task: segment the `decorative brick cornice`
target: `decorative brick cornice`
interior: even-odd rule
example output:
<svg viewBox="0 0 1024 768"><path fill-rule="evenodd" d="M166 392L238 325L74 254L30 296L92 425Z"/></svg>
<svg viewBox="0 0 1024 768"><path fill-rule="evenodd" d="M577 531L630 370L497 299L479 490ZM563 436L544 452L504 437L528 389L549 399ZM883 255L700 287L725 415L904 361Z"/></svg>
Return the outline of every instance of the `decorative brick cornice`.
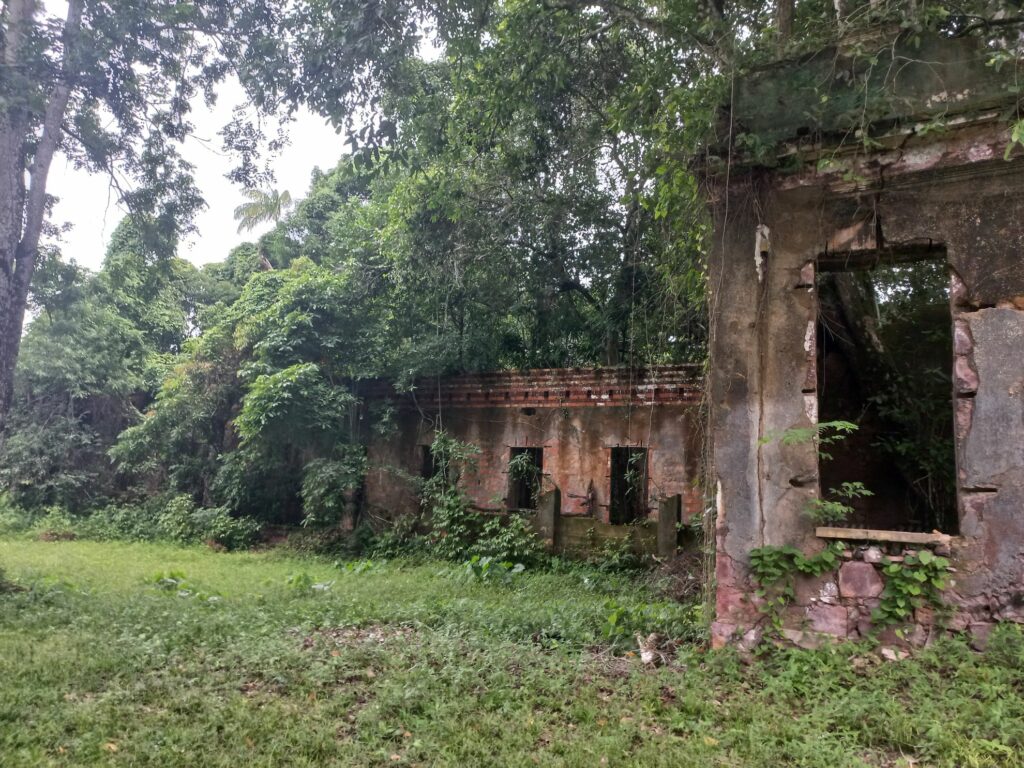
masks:
<svg viewBox="0 0 1024 768"><path fill-rule="evenodd" d="M380 381L363 383L358 389L367 402L389 400L401 407L416 407L426 410L441 408L479 408L494 407L525 408L589 407L666 404L698 404L702 399L703 383L701 366L692 365L669 365L640 369L617 368L575 369L540 369L478 373L419 380L411 392L398 392L388 383Z"/></svg>

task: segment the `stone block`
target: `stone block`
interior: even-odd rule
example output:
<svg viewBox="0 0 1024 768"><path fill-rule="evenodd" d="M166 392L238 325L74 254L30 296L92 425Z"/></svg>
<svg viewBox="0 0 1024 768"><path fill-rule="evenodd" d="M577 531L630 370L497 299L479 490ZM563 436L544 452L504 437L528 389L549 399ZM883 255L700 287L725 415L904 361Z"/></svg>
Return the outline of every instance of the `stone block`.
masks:
<svg viewBox="0 0 1024 768"><path fill-rule="evenodd" d="M746 593L736 588L720 585L716 591L716 615L720 617L737 618L745 617L751 613L751 605L747 598Z"/></svg>
<svg viewBox="0 0 1024 768"><path fill-rule="evenodd" d="M962 632L968 629L971 622L971 618L970 614L963 612L956 612L949 620L946 624L946 628L953 632Z"/></svg>
<svg viewBox="0 0 1024 768"><path fill-rule="evenodd" d="M875 567L869 563L861 561L851 561L840 566L838 583L840 595L845 598L874 598L880 595L884 586L882 579Z"/></svg>
<svg viewBox="0 0 1024 768"><path fill-rule="evenodd" d="M725 647L733 640L738 628L736 624L716 621L711 623L711 642L712 648L717 650Z"/></svg>
<svg viewBox="0 0 1024 768"><path fill-rule="evenodd" d="M791 644L806 650L812 650L821 646L821 637L812 633L796 629L784 628L781 632L782 637Z"/></svg>
<svg viewBox="0 0 1024 768"><path fill-rule="evenodd" d="M879 546L868 546L863 552L863 561L867 563L874 564L880 563L884 556Z"/></svg>
<svg viewBox="0 0 1024 768"><path fill-rule="evenodd" d="M762 641L764 632L762 627L754 627L743 634L742 638L738 641L738 646L742 651L749 652L753 651Z"/></svg>
<svg viewBox="0 0 1024 768"><path fill-rule="evenodd" d="M995 625L990 622L974 622L969 626L970 640L970 646L975 650L981 652L985 651L987 647L991 633Z"/></svg>
<svg viewBox="0 0 1024 768"><path fill-rule="evenodd" d="M808 607L805 613L810 627L813 631L838 637L846 637L849 631L848 622L848 612L846 606L840 606L818 603Z"/></svg>
<svg viewBox="0 0 1024 768"><path fill-rule="evenodd" d="M905 635L905 640L911 646L917 648L921 648L928 644L931 636L929 629L919 624L915 624L906 629Z"/></svg>
<svg viewBox="0 0 1024 768"><path fill-rule="evenodd" d="M824 603L835 605L839 603L839 591L837 583L833 580L829 579L822 584L819 593L819 600Z"/></svg>
<svg viewBox="0 0 1024 768"><path fill-rule="evenodd" d="M856 618L854 628L861 639L862 638L866 638L870 636L874 628L874 627L869 615L858 614Z"/></svg>
<svg viewBox="0 0 1024 768"><path fill-rule="evenodd" d="M660 500L658 510L657 533L657 549L659 557L670 558L676 553L678 534L678 524L681 520L682 500L681 495L676 495Z"/></svg>
<svg viewBox="0 0 1024 768"><path fill-rule="evenodd" d="M794 581L795 604L805 606L818 602L823 602L836 605L839 596L838 587L833 579L828 579L824 581L819 577L806 576L800 575Z"/></svg>
<svg viewBox="0 0 1024 768"><path fill-rule="evenodd" d="M969 324L964 319L957 319L954 323L954 354L965 356L972 354L973 350L973 340L971 336Z"/></svg>

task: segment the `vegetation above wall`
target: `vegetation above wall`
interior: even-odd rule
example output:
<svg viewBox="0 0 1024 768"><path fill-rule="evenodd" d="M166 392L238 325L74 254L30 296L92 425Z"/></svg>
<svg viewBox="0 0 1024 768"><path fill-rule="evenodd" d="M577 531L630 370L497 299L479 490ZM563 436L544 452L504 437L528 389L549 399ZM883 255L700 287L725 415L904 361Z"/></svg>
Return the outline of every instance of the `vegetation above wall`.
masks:
<svg viewBox="0 0 1024 768"><path fill-rule="evenodd" d="M336 520L361 474L367 421L358 421L358 381L383 376L403 386L424 375L507 368L701 362L705 351L704 258L709 225L693 160L722 136L719 106L728 101L734 79L770 60L894 22L902 35L982 36L1005 68L1021 15L1013 3L969 2L953 5L848 2L837 20L833 3L815 0L792 3L547 3L465 1L458 3L378 3L311 3L250 22L281 24L296 34L296 48L237 48L239 73L258 107L309 105L337 122L353 148L352 160L314 176L307 195L289 212L283 194L254 193L247 220L266 215L279 223L256 243L240 246L221 264L197 270L169 255L189 217L146 216L141 197L134 223L121 225L102 271L88 276L53 250L44 250L31 289L38 315L26 334L11 417L0 457L0 480L16 503L36 509L57 503L76 513L117 501L184 493L201 505L284 522ZM226 138L244 153L240 178L263 183L252 160L259 137L236 125ZM416 53L429 33L441 54L424 58ZM370 414L370 428L387 429L387 413ZM344 54L329 61L316 52L335 48Z"/></svg>

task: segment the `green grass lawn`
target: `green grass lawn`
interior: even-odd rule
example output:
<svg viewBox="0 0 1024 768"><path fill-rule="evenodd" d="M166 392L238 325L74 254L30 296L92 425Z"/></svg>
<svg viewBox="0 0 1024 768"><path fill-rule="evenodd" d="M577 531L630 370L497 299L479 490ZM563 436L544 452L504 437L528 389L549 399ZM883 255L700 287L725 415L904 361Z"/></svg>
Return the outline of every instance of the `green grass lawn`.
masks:
<svg viewBox="0 0 1024 768"><path fill-rule="evenodd" d="M838 647L815 652L777 652L745 664L735 654L684 647L673 666L647 671L636 658L612 655L602 644L609 598L628 610L659 599L640 583L583 570L523 575L510 584L470 582L449 565L388 563L370 568L337 568L329 562L274 553L223 554L164 545L0 540L0 564L26 590L0 595L0 765L232 766L332 765L515 766L1005 766L1024 765L1024 639L1015 627L997 632L986 655L976 655L959 642L943 643L906 662L880 662L864 648ZM155 583L154 576L174 571L183 584ZM309 589L310 582L333 582L327 590Z"/></svg>

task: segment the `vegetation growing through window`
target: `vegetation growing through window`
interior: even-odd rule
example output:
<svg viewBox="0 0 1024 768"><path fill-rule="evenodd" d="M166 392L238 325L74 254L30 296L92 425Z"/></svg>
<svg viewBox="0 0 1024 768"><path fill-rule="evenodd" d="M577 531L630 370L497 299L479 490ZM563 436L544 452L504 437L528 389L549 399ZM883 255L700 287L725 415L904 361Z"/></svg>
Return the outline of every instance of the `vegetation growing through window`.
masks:
<svg viewBox="0 0 1024 768"><path fill-rule="evenodd" d="M647 462L648 456L646 448L624 447L613 447L610 454L610 491L609 519L612 524L623 525L644 519L647 515Z"/></svg>
<svg viewBox="0 0 1024 768"><path fill-rule="evenodd" d="M507 468L509 479L509 490L508 505L510 509L536 509L542 487L543 471L543 448L511 448L511 455Z"/></svg>
<svg viewBox="0 0 1024 768"><path fill-rule="evenodd" d="M851 257L852 270L825 274L818 280L822 322L819 334L819 409L822 419L847 419L857 423L859 430L821 462L822 483L841 490L841 483L856 477L874 493L865 503L862 495L846 497L851 519L864 527L956 531L955 473L952 390L952 327L948 295L949 273L943 259L931 259L866 267L872 256Z"/></svg>
<svg viewBox="0 0 1024 768"><path fill-rule="evenodd" d="M804 512L817 525L831 525L846 522L854 510L848 501L873 496L872 492L861 481L851 480L841 482L837 487L829 488L825 494L814 497L805 505ZM830 451L849 435L857 432L857 425L844 420L836 420L817 423L810 427L796 427L786 430L777 437L781 445L794 445L813 443L817 448L819 462L831 460L833 457ZM761 444L765 444L775 439L774 435L769 435L761 439Z"/></svg>

